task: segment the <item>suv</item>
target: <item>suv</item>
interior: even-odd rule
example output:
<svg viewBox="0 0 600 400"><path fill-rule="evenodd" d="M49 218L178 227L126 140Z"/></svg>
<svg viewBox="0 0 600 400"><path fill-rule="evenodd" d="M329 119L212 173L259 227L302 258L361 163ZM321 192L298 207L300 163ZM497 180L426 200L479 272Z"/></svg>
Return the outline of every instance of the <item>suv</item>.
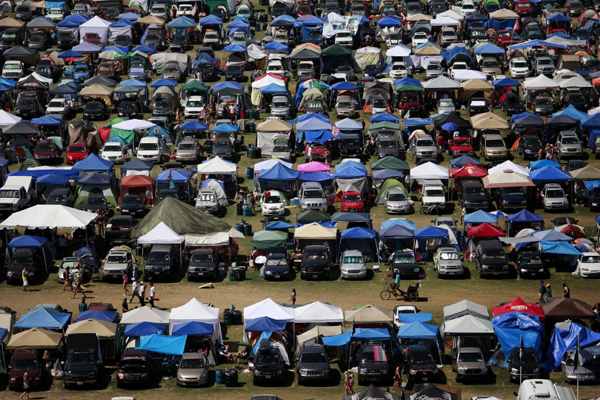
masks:
<svg viewBox="0 0 600 400"><path fill-rule="evenodd" d="M136 223L132 216L124 215L117 215L110 218L106 226L106 230L105 235L106 239L111 245L118 244L123 244L129 242L131 239L131 234L134 227Z"/></svg>
<svg viewBox="0 0 600 400"><path fill-rule="evenodd" d="M260 344L260 346L256 353L254 365L253 378L253 384L256 385L261 382L271 382L276 383L281 382L285 371L283 359L277 347L271 347L268 339L263 339Z"/></svg>
<svg viewBox="0 0 600 400"><path fill-rule="evenodd" d="M346 279L353 278L366 278L367 274L367 269L363 255L361 251L357 250L347 250L342 253L340 260L340 265L341 277Z"/></svg>
<svg viewBox="0 0 600 400"><path fill-rule="evenodd" d="M417 261L414 256L411 252L403 251L396 251L390 256L389 260L392 272L394 276L398 274L403 278L409 276L415 276L419 274L421 270L419 266Z"/></svg>
<svg viewBox="0 0 600 400"><path fill-rule="evenodd" d="M547 75L551 75L555 73L556 68L553 61L550 57L546 56L543 56L535 58L533 68L536 75L540 75L542 74Z"/></svg>
<svg viewBox="0 0 600 400"><path fill-rule="evenodd" d="M476 347L464 347L458 349L457 353L453 361L453 369L456 373L456 381L459 382L469 379L485 380L488 375L488 371L485 359L480 349Z"/></svg>
<svg viewBox="0 0 600 400"><path fill-rule="evenodd" d="M169 155L169 149L161 142L159 138L155 137L143 137L140 141L137 151L137 157L143 161L154 162L160 162L168 159Z"/></svg>
<svg viewBox="0 0 600 400"><path fill-rule="evenodd" d="M178 145L175 157L176 161L185 162L191 162L198 163L200 156L200 149L197 142L195 138L191 137L184 137Z"/></svg>
<svg viewBox="0 0 600 400"><path fill-rule="evenodd" d="M509 69L511 77L517 79L527 78L530 74L529 66L526 59L523 57L518 57L511 60L509 64Z"/></svg>
<svg viewBox="0 0 600 400"><path fill-rule="evenodd" d="M312 210L327 211L328 207L328 203L327 198L323 189L320 183L316 182L303 182L300 188L299 196L299 200L301 211Z"/></svg>
<svg viewBox="0 0 600 400"><path fill-rule="evenodd" d="M527 200L524 187L504 187L496 192L496 203L498 208L502 210L511 209L518 209L522 208L527 207Z"/></svg>
<svg viewBox="0 0 600 400"><path fill-rule="evenodd" d="M271 115L277 117L285 118L289 118L292 114L292 105L288 96L281 95L273 96L271 104Z"/></svg>
<svg viewBox="0 0 600 400"><path fill-rule="evenodd" d="M457 43L458 41L458 37L456 31L453 27L447 26L445 26L441 28L439 39L439 44L443 47L445 47L453 43Z"/></svg>
<svg viewBox="0 0 600 400"><path fill-rule="evenodd" d="M443 211L446 207L446 199L445 194L444 187L442 182L438 180L426 180L423 184L422 194L421 199L423 208L435 206L438 211Z"/></svg>
<svg viewBox="0 0 600 400"><path fill-rule="evenodd" d="M188 280L199 279L208 279L214 281L218 280L219 272L218 267L212 249L197 249L191 252L190 259L187 272Z"/></svg>
<svg viewBox="0 0 600 400"><path fill-rule="evenodd" d="M520 355L521 348L517 347L512 350L508 359L508 370L510 374L510 381L515 382L519 382L526 379L533 379L540 378L541 374L541 370L540 363L536 355L535 349L530 347L525 347L522 355Z"/></svg>
<svg viewBox="0 0 600 400"><path fill-rule="evenodd" d="M305 344L302 348L298 357L297 374L298 372L298 384L302 384L307 381L322 381L327 382L330 377L330 366L328 354L325 348L322 344Z"/></svg>
<svg viewBox="0 0 600 400"><path fill-rule="evenodd" d="M544 185L544 186L540 194L543 203L544 211L550 211L555 210L566 211L569 207L569 202L566 194L563 189L559 184L555 183L548 183Z"/></svg>
<svg viewBox="0 0 600 400"><path fill-rule="evenodd" d="M507 150L506 145L502 137L498 134L486 134L481 138L480 149L481 155L487 160L492 160L505 159L507 156Z"/></svg>
<svg viewBox="0 0 600 400"><path fill-rule="evenodd" d="M480 276L489 275L497 276L501 274L504 275L510 275L510 270L507 256L500 242L496 240L483 240L478 243L475 254L475 259L476 269L480 271Z"/></svg>
<svg viewBox="0 0 600 400"><path fill-rule="evenodd" d="M362 386L366 386L365 382L379 382L386 383L392 375L392 367L391 363L392 359L391 354L389 354L388 349L380 344L374 343L372 344L367 344L359 348L357 353L358 365L358 384Z"/></svg>
<svg viewBox="0 0 600 400"><path fill-rule="evenodd" d="M122 214L127 214L133 216L143 216L146 210L146 206L145 201L143 197L139 195L127 194L122 197L120 207Z"/></svg>
<svg viewBox="0 0 600 400"><path fill-rule="evenodd" d="M116 249L111 249L104 261L102 277L104 281L113 278L122 278L126 272L131 277L133 266L133 258L130 252Z"/></svg>
<svg viewBox="0 0 600 400"><path fill-rule="evenodd" d="M518 150L519 155L523 156L523 160L531 159L536 160L539 152L542 147L541 141L537 136L533 135L523 135L519 141ZM545 99L542 96L541 99ZM537 98L540 99L540 97Z"/></svg>
<svg viewBox="0 0 600 400"><path fill-rule="evenodd" d="M173 246L169 245L154 245L148 255L147 262L144 268L144 274L148 279L157 277L164 278L175 278L179 271L179 255L177 251L175 251Z"/></svg>
<svg viewBox="0 0 600 400"><path fill-rule="evenodd" d="M289 265L287 252L284 247L269 247L266 252L266 260L264 264L264 276L265 280L289 280L292 276L292 272Z"/></svg>
<svg viewBox="0 0 600 400"><path fill-rule="evenodd" d="M583 154L583 150L581 142L578 136L575 132L571 131L561 131L557 139L556 145L558 152L560 158L573 157L581 157Z"/></svg>
<svg viewBox="0 0 600 400"><path fill-rule="evenodd" d="M395 80L405 78L408 76L408 71L405 63L403 62L394 62L389 72L390 79L391 78Z"/></svg>
<svg viewBox="0 0 600 400"><path fill-rule="evenodd" d="M348 95L341 95L337 97L335 108L336 114L338 118L346 117L351 118L355 117L357 106L356 101L352 97Z"/></svg>
<svg viewBox="0 0 600 400"><path fill-rule="evenodd" d="M154 364L149 352L145 350L140 350L132 348L126 348L122 355L118 364L117 374L117 387L121 388L130 385L137 387L140 385L148 386L153 384L156 376L156 372L154 368Z"/></svg>
<svg viewBox="0 0 600 400"><path fill-rule="evenodd" d="M415 157L417 163L422 163L428 161L437 162L438 158L438 148L435 143L433 139L429 134L415 136L411 149L412 153Z"/></svg>
<svg viewBox="0 0 600 400"><path fill-rule="evenodd" d="M427 346L423 345L411 345L406 348L404 358L404 371L408 376L408 380L413 383L418 382L432 382L436 379L439 372L435 363L431 352Z"/></svg>
<svg viewBox="0 0 600 400"><path fill-rule="evenodd" d="M458 187L458 201L461 208L465 208L467 212L470 210L489 209L489 199L484 187L482 180L478 178L462 178Z"/></svg>
<svg viewBox="0 0 600 400"><path fill-rule="evenodd" d="M441 246L436 250L433 260L433 269L438 273L438 277L449 275L462 275L465 271L462 262L462 258L456 249L452 246Z"/></svg>
<svg viewBox="0 0 600 400"><path fill-rule="evenodd" d="M331 254L330 253L328 247L321 245L309 245L311 246L306 246L302 252L301 269L301 279L312 278L317 279L321 278L330 279L332 274L331 270L332 264Z"/></svg>

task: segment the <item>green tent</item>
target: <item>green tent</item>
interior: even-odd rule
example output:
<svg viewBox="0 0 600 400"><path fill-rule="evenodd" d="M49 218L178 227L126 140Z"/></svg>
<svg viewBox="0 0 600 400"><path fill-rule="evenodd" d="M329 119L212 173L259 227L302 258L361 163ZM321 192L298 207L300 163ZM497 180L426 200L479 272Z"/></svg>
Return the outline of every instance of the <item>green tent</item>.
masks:
<svg viewBox="0 0 600 400"><path fill-rule="evenodd" d="M75 202L74 207L80 209L86 208L88 200L90 194L103 194L110 207L116 207L117 203L116 198L110 185L102 185L94 184L92 185L81 185L78 189L78 195Z"/></svg>
<svg viewBox="0 0 600 400"><path fill-rule="evenodd" d="M388 121L384 121L380 122L373 123L369 126L368 130L387 129L396 130L400 130L400 126L399 123Z"/></svg>
<svg viewBox="0 0 600 400"><path fill-rule="evenodd" d="M126 120L120 117L117 117L110 121L106 126L107 127L112 127L114 125L124 121Z"/></svg>
<svg viewBox="0 0 600 400"><path fill-rule="evenodd" d="M202 235L206 236L222 232L227 232L231 229L230 225L217 217L213 216L179 200L170 197L166 197L145 216L135 227L132 233L132 238L136 239L146 234L156 227L161 222L163 222L179 235L193 234L198 236Z"/></svg>
<svg viewBox="0 0 600 400"><path fill-rule="evenodd" d="M335 44L326 48L322 51L322 55L323 57L328 56L342 56L351 55L352 53L352 49L348 47L339 45L340 44Z"/></svg>
<svg viewBox="0 0 600 400"><path fill-rule="evenodd" d="M125 141L126 145L132 145L135 137L135 134L133 130L125 130L113 127L112 129L111 127L110 137L118 137Z"/></svg>
<svg viewBox="0 0 600 400"><path fill-rule="evenodd" d="M205 0L205 4L209 7L211 13L218 5L224 5L230 13L231 13L236 10L231 10L230 11L229 6L226 0Z"/></svg>
<svg viewBox="0 0 600 400"><path fill-rule="evenodd" d="M31 157L24 160L20 168L20 171L24 171L34 167L38 167L41 166L41 163L37 160L35 158Z"/></svg>
<svg viewBox="0 0 600 400"><path fill-rule="evenodd" d="M255 233L253 237L252 243L252 247L257 249L262 250L272 247L281 246L285 246L285 242L287 241L288 235L286 232L271 230L273 231L260 231Z"/></svg>
<svg viewBox="0 0 600 400"><path fill-rule="evenodd" d="M387 156L370 164L371 170L377 170L390 169L400 171L409 171L410 169L409 165L404 161L392 156Z"/></svg>
<svg viewBox="0 0 600 400"><path fill-rule="evenodd" d="M423 92L423 87L418 85L412 85L408 84L410 85L399 85L395 87L396 91L399 92L407 92L412 91L419 92Z"/></svg>
<svg viewBox="0 0 600 400"><path fill-rule="evenodd" d="M402 183L395 179L387 179L381 186L378 191L378 193L375 201L377 205L378 204L384 204L383 199L383 195L391 189L394 188L399 188L404 191L404 192L407 196L408 197L406 189ZM383 202L380 203L380 198Z"/></svg>
<svg viewBox="0 0 600 400"><path fill-rule="evenodd" d="M191 80L181 87L180 92L189 91L196 91L204 93L208 93L209 89L209 87L205 85L201 82L198 80L193 79L195 80Z"/></svg>
<svg viewBox="0 0 600 400"><path fill-rule="evenodd" d="M322 212L313 210L307 210L297 215L296 220L297 223L304 224L312 223L314 222L331 221L331 215L327 213Z"/></svg>

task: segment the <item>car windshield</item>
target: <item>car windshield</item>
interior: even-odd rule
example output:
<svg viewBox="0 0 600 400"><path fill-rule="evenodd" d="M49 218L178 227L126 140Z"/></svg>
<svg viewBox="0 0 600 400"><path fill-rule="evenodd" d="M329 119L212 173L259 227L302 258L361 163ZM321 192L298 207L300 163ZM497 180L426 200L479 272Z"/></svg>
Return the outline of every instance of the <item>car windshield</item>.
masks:
<svg viewBox="0 0 600 400"><path fill-rule="evenodd" d="M516 68L527 68L528 66L526 62L522 62L521 61L517 62L514 62L513 65Z"/></svg>
<svg viewBox="0 0 600 400"><path fill-rule="evenodd" d="M106 263L111 264L119 264L126 263L127 261L127 257L123 254L111 254L113 255L109 255L106 261Z"/></svg>
<svg viewBox="0 0 600 400"><path fill-rule="evenodd" d="M352 103L350 102L338 102L337 106L339 107L337 108L350 108L352 107Z"/></svg>
<svg viewBox="0 0 600 400"><path fill-rule="evenodd" d="M500 147L504 148L505 146L502 140L496 140L492 139L490 140L486 140L486 146L489 147Z"/></svg>
<svg viewBox="0 0 600 400"><path fill-rule="evenodd" d="M276 153L287 153L289 150L287 146L285 145L275 145L273 149L273 152Z"/></svg>
<svg viewBox="0 0 600 400"><path fill-rule="evenodd" d="M339 38L343 38L352 37L352 34L348 32L340 32L339 34L338 32L336 36Z"/></svg>
<svg viewBox="0 0 600 400"><path fill-rule="evenodd" d="M7 63L6 65L5 63L4 69L11 70L20 70L21 68L22 67L18 64Z"/></svg>
<svg viewBox="0 0 600 400"><path fill-rule="evenodd" d="M181 369L200 369L205 367L205 364L203 359L185 359L185 358L181 361L180 368Z"/></svg>
<svg viewBox="0 0 600 400"><path fill-rule="evenodd" d="M191 260L192 263L204 262L208 261L212 261L213 257L212 254L198 253L200 254L193 254Z"/></svg>
<svg viewBox="0 0 600 400"><path fill-rule="evenodd" d="M282 203L282 199L277 195L271 195L267 198L266 198L264 202L267 204L277 204Z"/></svg>
<svg viewBox="0 0 600 400"><path fill-rule="evenodd" d="M484 61L482 64L483 68L496 68L498 66L497 62L493 61Z"/></svg>
<svg viewBox="0 0 600 400"><path fill-rule="evenodd" d="M127 363L121 363L120 368L123 372L128 373L143 373L147 372L147 369L144 363L130 363L130 361Z"/></svg>
<svg viewBox="0 0 600 400"><path fill-rule="evenodd" d="M191 150L195 149L195 143L193 142L181 142L178 148L181 150Z"/></svg>
<svg viewBox="0 0 600 400"><path fill-rule="evenodd" d="M305 252L307 258L312 260L325 259L328 257L326 252Z"/></svg>
<svg viewBox="0 0 600 400"><path fill-rule="evenodd" d="M470 196L477 195L485 195L485 192L483 188L479 187L469 187L464 190L466 195L472 195Z"/></svg>
<svg viewBox="0 0 600 400"><path fill-rule="evenodd" d="M91 205L103 205L107 204L105 198L103 197L89 197L88 200L88 204Z"/></svg>
<svg viewBox="0 0 600 400"><path fill-rule="evenodd" d="M319 199L323 198L323 194L322 191L318 190L305 190L303 196L303 198L308 199Z"/></svg>
<svg viewBox="0 0 600 400"><path fill-rule="evenodd" d="M423 139L417 139L417 146L433 146L435 145L432 139L430 138L425 138Z"/></svg>
<svg viewBox="0 0 600 400"><path fill-rule="evenodd" d="M2 38L5 39L12 39L16 38L16 33L6 32L2 34Z"/></svg>
<svg viewBox="0 0 600 400"><path fill-rule="evenodd" d="M454 107L454 104L452 100L440 100L439 105L441 107Z"/></svg>
<svg viewBox="0 0 600 400"><path fill-rule="evenodd" d="M411 353L410 362L412 364L430 364L434 363L432 355L428 352L424 352L426 351L420 352L420 351L415 353Z"/></svg>
<svg viewBox="0 0 600 400"><path fill-rule="evenodd" d="M273 107L278 108L283 108L288 107L288 103L285 101L274 101L273 103Z"/></svg>
<svg viewBox="0 0 600 400"><path fill-rule="evenodd" d="M482 354L479 352L463 352L459 353L458 361L465 362L483 362L484 360Z"/></svg>
<svg viewBox="0 0 600 400"><path fill-rule="evenodd" d="M454 141L454 145L457 146L461 146L463 147L470 146L470 140L468 139L457 139Z"/></svg>
<svg viewBox="0 0 600 400"><path fill-rule="evenodd" d="M564 192L560 189L548 189L546 193L546 197L551 198L561 198L565 197L565 196Z"/></svg>
<svg viewBox="0 0 600 400"><path fill-rule="evenodd" d="M148 262L168 264L170 261L170 254L167 252L151 252L148 258Z"/></svg>
<svg viewBox="0 0 600 400"><path fill-rule="evenodd" d="M506 255L504 251L500 248L486 248L483 253L482 256L483 259L505 259Z"/></svg>
<svg viewBox="0 0 600 400"><path fill-rule="evenodd" d="M300 363L310 364L313 363L323 363L328 361L323 353L316 353L310 352L312 353L302 353L300 360Z"/></svg>
<svg viewBox="0 0 600 400"><path fill-rule="evenodd" d="M528 351L528 349L525 349L524 353L522 356L522 362L526 364L536 364L538 361L536 356L534 352L532 351ZM511 363L515 364L519 364L519 359L521 358L520 353L518 350L512 353L510 360Z"/></svg>
<svg viewBox="0 0 600 400"><path fill-rule="evenodd" d="M94 354L86 352L80 353L70 353L68 356L68 361L69 365L74 366L90 366L95 364L96 360Z"/></svg>
<svg viewBox="0 0 600 400"><path fill-rule="evenodd" d="M584 263L600 263L600 255L593 255L589 256L583 256L581 262Z"/></svg>
<svg viewBox="0 0 600 400"><path fill-rule="evenodd" d="M121 147L117 145L106 145L105 144L104 151L109 152L121 152Z"/></svg>
<svg viewBox="0 0 600 400"><path fill-rule="evenodd" d="M360 195L354 195L350 194L352 195L345 195L344 197L344 201L349 202L358 202L362 201Z"/></svg>
<svg viewBox="0 0 600 400"><path fill-rule="evenodd" d="M37 369L38 365L37 360L33 359L17 359L15 360L14 360L12 365L12 369L17 369L21 370L26 369Z"/></svg>
<svg viewBox="0 0 600 400"><path fill-rule="evenodd" d="M259 353L257 357L256 362L255 364L262 365L277 365L281 364L279 354L263 354Z"/></svg>
<svg viewBox="0 0 600 400"><path fill-rule="evenodd" d="M139 149L141 150L145 150L149 151L154 150L158 150L158 148L159 148L157 143L140 143Z"/></svg>
<svg viewBox="0 0 600 400"><path fill-rule="evenodd" d="M442 252L439 258L442 260L459 260L460 258L459 254L456 252Z"/></svg>
<svg viewBox="0 0 600 400"><path fill-rule="evenodd" d="M486 36L486 35L485 31L481 30L474 30L471 32L471 36L474 37L482 37Z"/></svg>
<svg viewBox="0 0 600 400"><path fill-rule="evenodd" d="M388 201L402 201L406 200L406 196L403 192L400 192L396 193L391 193L388 198Z"/></svg>
<svg viewBox="0 0 600 400"><path fill-rule="evenodd" d="M565 137L567 138L563 138L561 141L562 144L579 144L579 140L577 138L573 137Z"/></svg>
<svg viewBox="0 0 600 400"><path fill-rule="evenodd" d="M350 264L359 264L363 263L363 257L359 256L347 256L343 258L343 263Z"/></svg>
<svg viewBox="0 0 600 400"><path fill-rule="evenodd" d="M102 103L88 103L86 106L87 109L89 110L96 111L100 111L102 108Z"/></svg>
<svg viewBox="0 0 600 400"><path fill-rule="evenodd" d="M140 196L125 196L122 202L131 205L138 204L142 204L144 203L144 199Z"/></svg>
<svg viewBox="0 0 600 400"><path fill-rule="evenodd" d="M522 188L518 187L505 187L507 188L503 188L503 194L506 195L523 195L523 191Z"/></svg>
<svg viewBox="0 0 600 400"><path fill-rule="evenodd" d="M523 262L526 262L528 264L539 265L543 264L542 263L540 256L536 255L529 257Z"/></svg>
<svg viewBox="0 0 600 400"><path fill-rule="evenodd" d="M542 59L538 59L537 62L538 65L548 65L552 64L552 61L550 59L540 58Z"/></svg>
<svg viewBox="0 0 600 400"><path fill-rule="evenodd" d="M444 195L444 191L441 189L435 188L431 188L433 189L426 189L425 191L425 195L429 197L443 197Z"/></svg>
<svg viewBox="0 0 600 400"><path fill-rule="evenodd" d="M18 198L19 196L19 191L17 190L0 190L0 198Z"/></svg>
<svg viewBox="0 0 600 400"><path fill-rule="evenodd" d="M456 64L451 68L454 70L464 70L468 69L466 64L464 64L458 63L460 64Z"/></svg>
<svg viewBox="0 0 600 400"><path fill-rule="evenodd" d="M411 253L408 253L404 254L396 254L393 259L393 263L396 264L411 264L416 263L415 257L410 254Z"/></svg>
<svg viewBox="0 0 600 400"><path fill-rule="evenodd" d="M39 151L46 152L52 151L52 148L50 144L40 143L39 142L35 149L35 151Z"/></svg>

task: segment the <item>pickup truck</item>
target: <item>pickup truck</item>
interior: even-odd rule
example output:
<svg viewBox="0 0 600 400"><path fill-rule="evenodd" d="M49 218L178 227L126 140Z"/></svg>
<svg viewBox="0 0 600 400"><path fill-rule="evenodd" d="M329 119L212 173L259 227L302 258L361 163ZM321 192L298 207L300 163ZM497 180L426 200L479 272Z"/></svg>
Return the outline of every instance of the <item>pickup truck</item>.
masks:
<svg viewBox="0 0 600 400"><path fill-rule="evenodd" d="M103 363L100 348L100 342L96 333L75 333L68 336L66 343L66 357L64 367L63 387L68 388L73 385L79 386L86 385L95 385L99 380Z"/></svg>
<svg viewBox="0 0 600 400"><path fill-rule="evenodd" d="M14 60L6 61L2 69L2 78L6 79L17 80L24 76L24 65L22 61Z"/></svg>
<svg viewBox="0 0 600 400"><path fill-rule="evenodd" d="M12 212L19 211L29 206L33 198L33 190L32 177L18 176L9 176L6 181L5 185L0 190L0 212Z"/></svg>

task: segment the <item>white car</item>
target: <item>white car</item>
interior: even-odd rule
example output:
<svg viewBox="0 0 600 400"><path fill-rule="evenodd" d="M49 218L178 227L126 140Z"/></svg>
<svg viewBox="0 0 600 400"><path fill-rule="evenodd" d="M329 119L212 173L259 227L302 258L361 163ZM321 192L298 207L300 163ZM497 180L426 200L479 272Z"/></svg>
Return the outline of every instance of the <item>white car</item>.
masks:
<svg viewBox="0 0 600 400"><path fill-rule="evenodd" d="M165 145L160 142L159 138L155 137L145 137L140 140L137 151L137 158L149 162L155 162L157 163L169 157L169 152Z"/></svg>
<svg viewBox="0 0 600 400"><path fill-rule="evenodd" d="M346 30L341 30L336 33L335 38L335 44L348 47L352 47L353 45L353 36L351 32Z"/></svg>
<svg viewBox="0 0 600 400"><path fill-rule="evenodd" d="M530 71L529 66L525 58L519 57L510 61L509 65L509 69L510 75L514 78L525 78L530 75Z"/></svg>
<svg viewBox="0 0 600 400"><path fill-rule="evenodd" d="M270 190L263 193L263 197L261 203L261 212L263 216L283 216L285 213L285 206L288 205L287 199L278 191L274 190Z"/></svg>
<svg viewBox="0 0 600 400"><path fill-rule="evenodd" d="M235 31L237 32L234 32L230 39L230 44L238 44L243 46L247 46L249 43L249 39L244 32L240 31Z"/></svg>
<svg viewBox="0 0 600 400"><path fill-rule="evenodd" d="M404 62L394 62L391 68L389 73L390 77L391 78L395 80L405 78L408 76L408 71Z"/></svg>
<svg viewBox="0 0 600 400"><path fill-rule="evenodd" d="M417 32L413 35L412 42L412 47L415 48L428 42L430 40L425 32Z"/></svg>
<svg viewBox="0 0 600 400"><path fill-rule="evenodd" d="M46 114L55 114L68 115L71 110L70 105L66 99L60 98L55 98L50 101L46 109Z"/></svg>
<svg viewBox="0 0 600 400"><path fill-rule="evenodd" d="M399 316L401 314L415 314L419 313L419 311L416 306L412 305L399 305L394 308L393 312L394 320L394 324L398 327L399 327L406 324L405 323L400 321Z"/></svg>
<svg viewBox="0 0 600 400"><path fill-rule="evenodd" d="M577 269L581 277L585 278L600 277L600 254L593 252L586 252L581 255L578 262L576 270Z"/></svg>
<svg viewBox="0 0 600 400"><path fill-rule="evenodd" d="M127 151L125 147L121 143L115 142L107 142L100 151L100 155L102 159L116 163L123 163L127 161Z"/></svg>
<svg viewBox="0 0 600 400"><path fill-rule="evenodd" d="M460 12L463 17L466 16L473 14L476 12L476 8L473 2L470 2L467 1L463 2Z"/></svg>
<svg viewBox="0 0 600 400"><path fill-rule="evenodd" d="M460 72L469 70L469 68L466 62L458 61L451 66L449 70L450 74L450 78L455 79L456 74L460 73Z"/></svg>
<svg viewBox="0 0 600 400"><path fill-rule="evenodd" d="M204 109L205 105L204 104L204 98L201 96L192 96L188 98L188 99L184 108L184 114L185 118L198 118L198 117Z"/></svg>
<svg viewBox="0 0 600 400"><path fill-rule="evenodd" d="M176 12L176 16L179 17L185 16L189 17L193 17L194 15L194 7L190 4L182 4L180 5L179 5Z"/></svg>

